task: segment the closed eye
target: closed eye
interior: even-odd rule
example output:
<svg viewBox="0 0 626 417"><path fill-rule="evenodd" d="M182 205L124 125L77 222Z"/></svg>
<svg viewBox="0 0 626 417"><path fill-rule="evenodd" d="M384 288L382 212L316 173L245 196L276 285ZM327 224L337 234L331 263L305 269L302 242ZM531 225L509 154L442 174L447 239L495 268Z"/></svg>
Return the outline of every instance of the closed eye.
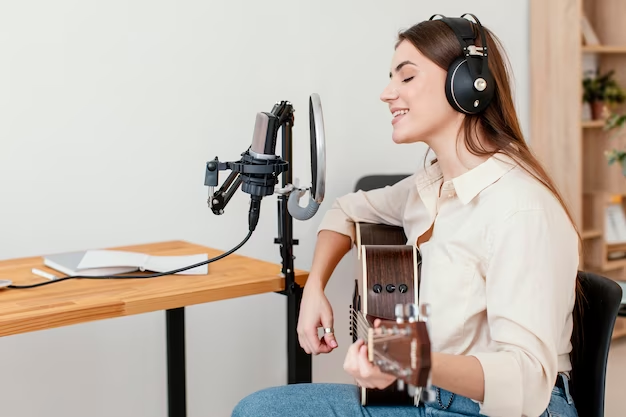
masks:
<svg viewBox="0 0 626 417"><path fill-rule="evenodd" d="M408 78L407 78L402 81L405 83L407 83L411 81L414 77L413 76Z"/></svg>

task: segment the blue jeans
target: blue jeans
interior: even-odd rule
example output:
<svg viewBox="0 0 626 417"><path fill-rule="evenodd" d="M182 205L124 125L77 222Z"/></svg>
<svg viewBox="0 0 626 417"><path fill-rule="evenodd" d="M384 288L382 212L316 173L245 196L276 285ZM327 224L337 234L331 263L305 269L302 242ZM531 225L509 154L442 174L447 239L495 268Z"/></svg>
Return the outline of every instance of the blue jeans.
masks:
<svg viewBox="0 0 626 417"><path fill-rule="evenodd" d="M452 396L450 392L440 389L436 390L437 398L433 401L418 407L410 406L361 406L358 389L355 385L345 384L332 384L317 383L313 384L295 384L265 389L252 394L240 401L233 411L232 417L302 417L306 416L317 417L321 416L350 417L431 417L482 416L479 412L479 405L470 399L456 395L450 400ZM569 392L555 386L553 390L549 406L540 417L547 417L557 415L561 417L577 417L577 413Z"/></svg>

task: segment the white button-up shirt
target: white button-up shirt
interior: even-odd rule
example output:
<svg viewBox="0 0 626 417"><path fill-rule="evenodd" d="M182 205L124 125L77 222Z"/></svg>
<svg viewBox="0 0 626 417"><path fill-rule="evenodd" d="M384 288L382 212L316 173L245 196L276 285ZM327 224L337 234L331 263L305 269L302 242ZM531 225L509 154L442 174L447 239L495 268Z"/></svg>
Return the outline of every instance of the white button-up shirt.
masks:
<svg viewBox="0 0 626 417"><path fill-rule="evenodd" d="M337 199L324 217L319 229L329 229L349 236L355 241L355 222L380 223L403 227L410 245L417 245L417 239L434 224L431 239L419 245L422 261L419 303L430 303L429 332L433 351L476 357L482 365L485 382L484 402L480 403L481 413L490 416L539 416L547 407L558 372L569 372L576 276L579 264L578 237L563 208L549 190L505 155L497 155L458 177L444 183L439 164L435 163L392 186L365 192L352 193Z"/></svg>

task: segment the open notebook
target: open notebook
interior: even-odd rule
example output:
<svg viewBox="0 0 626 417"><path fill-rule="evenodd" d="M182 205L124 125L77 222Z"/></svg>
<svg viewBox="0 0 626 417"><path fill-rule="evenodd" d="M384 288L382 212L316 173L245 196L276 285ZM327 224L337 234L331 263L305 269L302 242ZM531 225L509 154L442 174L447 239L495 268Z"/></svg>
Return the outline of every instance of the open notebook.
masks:
<svg viewBox="0 0 626 417"><path fill-rule="evenodd" d="M74 276L78 275L87 276L112 275L137 271L166 272L193 265L208 260L207 254L176 256L156 256L133 252L106 250L90 250L86 251L71 252L49 255L44 257L44 264L49 267L69 276ZM207 274L208 267L207 264L180 272L177 274L200 275Z"/></svg>

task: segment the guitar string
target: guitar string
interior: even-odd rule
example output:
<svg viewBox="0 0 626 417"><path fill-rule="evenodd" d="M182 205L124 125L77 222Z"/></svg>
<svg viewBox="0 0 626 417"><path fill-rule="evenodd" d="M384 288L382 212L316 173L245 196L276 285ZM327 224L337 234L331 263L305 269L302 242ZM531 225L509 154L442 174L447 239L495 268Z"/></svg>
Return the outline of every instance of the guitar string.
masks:
<svg viewBox="0 0 626 417"><path fill-rule="evenodd" d="M369 323L364 317L357 315L353 315L353 319L356 319L356 323L361 325L363 329L367 329L366 330L372 327Z"/></svg>
<svg viewBox="0 0 626 417"><path fill-rule="evenodd" d="M372 328L372 327L367 320L357 313L353 315L354 320L355 318L354 324L356 325L357 335L361 335L357 332L361 331L365 332ZM404 338L405 336L401 334L376 334L376 332L373 336L373 340L376 342L380 342L389 341L397 339ZM367 334L367 338L369 338L369 334L366 333L360 333L364 335ZM358 326L361 325L361 327Z"/></svg>
<svg viewBox="0 0 626 417"><path fill-rule="evenodd" d="M363 317L362 313L353 310L353 316L356 320L355 324L358 326L359 324L364 326L356 330L364 330L364 331L368 330L372 327L368 321ZM379 342L387 341L402 338L406 336L399 334L391 334L393 335L385 334L376 334L376 332L373 336L374 341Z"/></svg>
<svg viewBox="0 0 626 417"><path fill-rule="evenodd" d="M353 319L355 319L360 322L363 326L367 328L372 327L362 313L358 311L352 310L352 315Z"/></svg>
<svg viewBox="0 0 626 417"><path fill-rule="evenodd" d="M354 323L357 327L357 335L359 331L367 331L372 327L368 321L365 318L361 312L353 310L353 317L357 318ZM378 351L374 350L374 355L382 359L386 362L396 367L396 369L402 369L401 365L398 361L391 358L385 355ZM405 336L399 335L392 335L385 337L387 335L378 335L381 337L375 339L376 342L383 342L395 339L403 338Z"/></svg>
<svg viewBox="0 0 626 417"><path fill-rule="evenodd" d="M387 356L383 354L378 351L376 351L375 350L374 355L379 357L383 359L388 363L390 363L394 365L398 370L402 369L401 363L396 360L392 359Z"/></svg>
<svg viewBox="0 0 626 417"><path fill-rule="evenodd" d="M364 337L360 337L366 335L368 330L372 327L362 315L357 314L353 314L353 323L357 328L356 327L357 334L360 338L365 339L367 339ZM357 333L361 331L365 333Z"/></svg>

